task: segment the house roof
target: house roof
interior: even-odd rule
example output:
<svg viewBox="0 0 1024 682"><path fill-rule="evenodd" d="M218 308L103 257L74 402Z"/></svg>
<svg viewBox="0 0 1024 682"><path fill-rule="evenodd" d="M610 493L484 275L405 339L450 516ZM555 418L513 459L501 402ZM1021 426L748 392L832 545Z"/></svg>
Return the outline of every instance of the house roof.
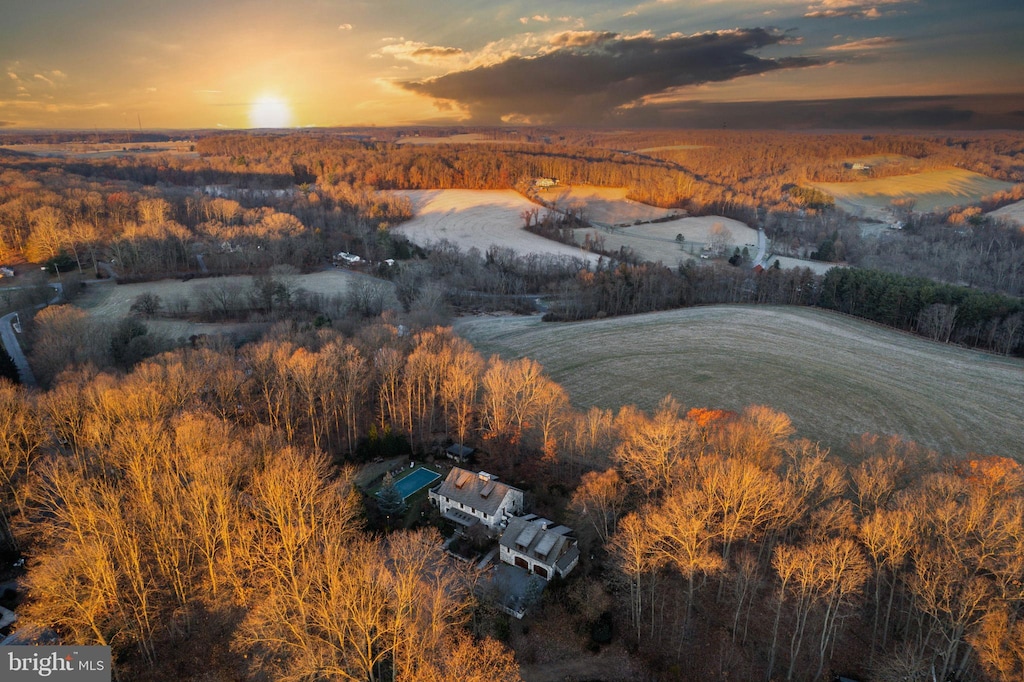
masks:
<svg viewBox="0 0 1024 682"><path fill-rule="evenodd" d="M506 497L511 492L523 493L518 489L495 480L497 478L485 472L476 473L454 466L445 479L435 490L436 494L465 505L489 515L493 515L499 508Z"/></svg>
<svg viewBox="0 0 1024 682"><path fill-rule="evenodd" d="M561 525L556 526L546 519L529 516L510 518L510 520L500 540L501 545L553 567L562 558L576 548L575 541L570 535L572 529Z"/></svg>

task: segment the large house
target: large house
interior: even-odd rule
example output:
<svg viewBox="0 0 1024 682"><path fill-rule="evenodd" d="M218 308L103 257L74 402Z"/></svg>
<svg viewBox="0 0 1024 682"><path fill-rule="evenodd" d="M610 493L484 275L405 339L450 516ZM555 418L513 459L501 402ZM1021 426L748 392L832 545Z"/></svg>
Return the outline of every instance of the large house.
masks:
<svg viewBox="0 0 1024 682"><path fill-rule="evenodd" d="M502 562L524 569L547 580L551 580L556 574L564 578L577 565L579 558L579 550L575 538L571 537L571 529L532 514L510 519L500 539L500 557Z"/></svg>
<svg viewBox="0 0 1024 682"><path fill-rule="evenodd" d="M523 491L498 481L496 476L483 472L476 473L454 466L442 483L429 491L428 498L437 505L442 516L461 526L468 527L480 522L493 531L501 530L515 514L522 513L524 506L524 495Z"/></svg>

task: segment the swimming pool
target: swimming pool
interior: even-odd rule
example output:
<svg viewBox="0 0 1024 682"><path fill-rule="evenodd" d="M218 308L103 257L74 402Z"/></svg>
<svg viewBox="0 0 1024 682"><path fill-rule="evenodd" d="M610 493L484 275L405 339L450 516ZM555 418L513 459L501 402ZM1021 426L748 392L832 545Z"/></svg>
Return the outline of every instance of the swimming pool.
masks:
<svg viewBox="0 0 1024 682"><path fill-rule="evenodd" d="M423 467L419 467L403 478L395 482L394 485L404 500L435 481L441 477L438 473Z"/></svg>

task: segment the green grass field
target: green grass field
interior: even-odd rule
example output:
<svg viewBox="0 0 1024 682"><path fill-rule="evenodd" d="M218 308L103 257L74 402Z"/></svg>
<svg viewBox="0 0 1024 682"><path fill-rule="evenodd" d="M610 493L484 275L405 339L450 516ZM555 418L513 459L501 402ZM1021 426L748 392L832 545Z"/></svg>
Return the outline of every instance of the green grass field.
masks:
<svg viewBox="0 0 1024 682"><path fill-rule="evenodd" d="M789 415L800 435L822 443L841 454L860 433L898 434L947 454L1002 454L1024 459L1024 362L940 344L847 317L809 308L721 306L698 308L569 324L540 322L539 317L465 318L457 321L456 330L485 354L498 353L505 357L529 356L541 362L550 376L567 388L576 407L600 406L612 409L630 403L651 410L665 394L671 394L687 407L712 407L738 411L751 404L766 404Z"/></svg>

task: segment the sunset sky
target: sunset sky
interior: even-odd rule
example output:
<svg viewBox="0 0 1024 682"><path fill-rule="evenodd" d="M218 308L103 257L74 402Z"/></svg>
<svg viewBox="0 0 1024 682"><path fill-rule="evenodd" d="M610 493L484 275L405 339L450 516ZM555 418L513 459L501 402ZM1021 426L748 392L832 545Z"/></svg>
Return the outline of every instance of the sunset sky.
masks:
<svg viewBox="0 0 1024 682"><path fill-rule="evenodd" d="M1019 0L733 0L628 2L605 0L533 2L386 0L358 2L334 0L90 0L38 0L5 4L0 17L0 126L82 128L175 128L528 123L618 125L664 124L695 103L1024 93L1024 11Z"/></svg>

